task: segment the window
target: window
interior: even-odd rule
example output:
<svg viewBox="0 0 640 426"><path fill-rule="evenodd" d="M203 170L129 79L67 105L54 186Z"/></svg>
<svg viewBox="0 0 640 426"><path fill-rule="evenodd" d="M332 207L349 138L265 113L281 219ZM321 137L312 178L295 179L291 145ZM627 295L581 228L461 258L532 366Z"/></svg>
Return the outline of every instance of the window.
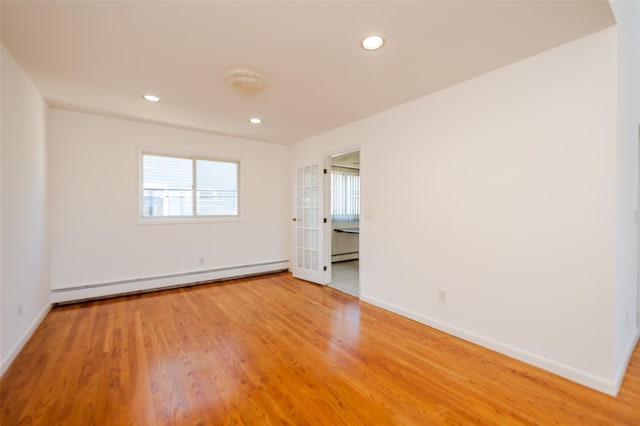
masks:
<svg viewBox="0 0 640 426"><path fill-rule="evenodd" d="M359 170L335 167L333 167L331 174L331 183L332 187L331 196L331 210L332 222L340 224L348 224L356 227L359 221L360 203L360 183Z"/></svg>
<svg viewBox="0 0 640 426"><path fill-rule="evenodd" d="M229 216L238 216L238 199L239 163L198 158L176 157L142 153L142 218L183 218Z"/></svg>

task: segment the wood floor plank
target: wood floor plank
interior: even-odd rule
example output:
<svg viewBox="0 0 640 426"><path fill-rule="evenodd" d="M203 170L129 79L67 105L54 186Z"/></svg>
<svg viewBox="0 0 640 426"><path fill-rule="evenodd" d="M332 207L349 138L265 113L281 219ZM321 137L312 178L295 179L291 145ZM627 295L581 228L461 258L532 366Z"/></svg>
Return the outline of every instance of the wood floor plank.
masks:
<svg viewBox="0 0 640 426"><path fill-rule="evenodd" d="M383 310L335 290L306 283L283 273L53 308L0 381L0 425L362 425L479 425L640 425L640 349L636 347L618 398L610 397L544 371Z"/></svg>

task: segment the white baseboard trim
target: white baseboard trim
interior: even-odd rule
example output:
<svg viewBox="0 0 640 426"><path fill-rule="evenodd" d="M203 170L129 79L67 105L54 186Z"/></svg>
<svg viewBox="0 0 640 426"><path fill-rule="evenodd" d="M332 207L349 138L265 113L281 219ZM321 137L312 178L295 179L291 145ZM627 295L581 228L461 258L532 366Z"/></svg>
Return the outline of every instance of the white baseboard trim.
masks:
<svg viewBox="0 0 640 426"><path fill-rule="evenodd" d="M434 319L362 294L361 300L372 304L381 308L424 324L462 339L479 345L540 368L585 386L615 397L619 388L614 381L606 379L561 363L554 361L469 331Z"/></svg>
<svg viewBox="0 0 640 426"><path fill-rule="evenodd" d="M625 355L624 362L619 366L618 370L615 375L615 392L614 396L617 396L623 381L628 365L633 354L635 348L640 338L640 330L636 330L635 336L631 341Z"/></svg>
<svg viewBox="0 0 640 426"><path fill-rule="evenodd" d="M289 270L289 260L276 261L260 263L249 265L243 265L191 272L110 282L54 289L51 294L52 304L58 304L136 293L193 285L211 282Z"/></svg>
<svg viewBox="0 0 640 426"><path fill-rule="evenodd" d="M33 334L49 312L51 308L51 304L47 304L36 317L25 332L1 362L0 369L0 376L4 375L4 374Z"/></svg>

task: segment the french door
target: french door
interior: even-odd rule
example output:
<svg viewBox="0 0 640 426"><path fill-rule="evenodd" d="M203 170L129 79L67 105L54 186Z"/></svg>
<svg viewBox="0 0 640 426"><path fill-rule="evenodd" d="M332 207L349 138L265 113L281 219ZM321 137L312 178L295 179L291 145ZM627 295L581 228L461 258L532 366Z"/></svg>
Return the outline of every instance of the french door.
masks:
<svg viewBox="0 0 640 426"><path fill-rule="evenodd" d="M294 169L294 202L293 225L293 237L292 272L294 277L320 284L324 284L328 282L326 278L325 251L324 241L325 237L325 227L329 225L323 215L324 201L323 193L324 183L324 170L322 162L300 165Z"/></svg>

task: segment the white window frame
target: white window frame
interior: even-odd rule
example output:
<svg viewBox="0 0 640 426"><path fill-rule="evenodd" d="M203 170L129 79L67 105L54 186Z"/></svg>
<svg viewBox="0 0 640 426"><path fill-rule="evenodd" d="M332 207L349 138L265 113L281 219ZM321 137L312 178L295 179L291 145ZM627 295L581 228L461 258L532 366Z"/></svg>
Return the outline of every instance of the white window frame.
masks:
<svg viewBox="0 0 640 426"><path fill-rule="evenodd" d="M186 224L216 222L239 222L243 221L242 212L243 212L242 167L242 161L238 159L223 158L182 152L182 153L160 150L144 149L140 149L137 164L139 179L138 189L136 195L138 206L137 223L142 225L153 224ZM162 216L152 217L143 215L144 203L143 190L144 192L144 155L186 159L191 160L194 164L192 169L193 177L193 211L196 212L196 172L195 162L198 160L231 163L237 164L237 215L200 215L194 214L190 216Z"/></svg>

